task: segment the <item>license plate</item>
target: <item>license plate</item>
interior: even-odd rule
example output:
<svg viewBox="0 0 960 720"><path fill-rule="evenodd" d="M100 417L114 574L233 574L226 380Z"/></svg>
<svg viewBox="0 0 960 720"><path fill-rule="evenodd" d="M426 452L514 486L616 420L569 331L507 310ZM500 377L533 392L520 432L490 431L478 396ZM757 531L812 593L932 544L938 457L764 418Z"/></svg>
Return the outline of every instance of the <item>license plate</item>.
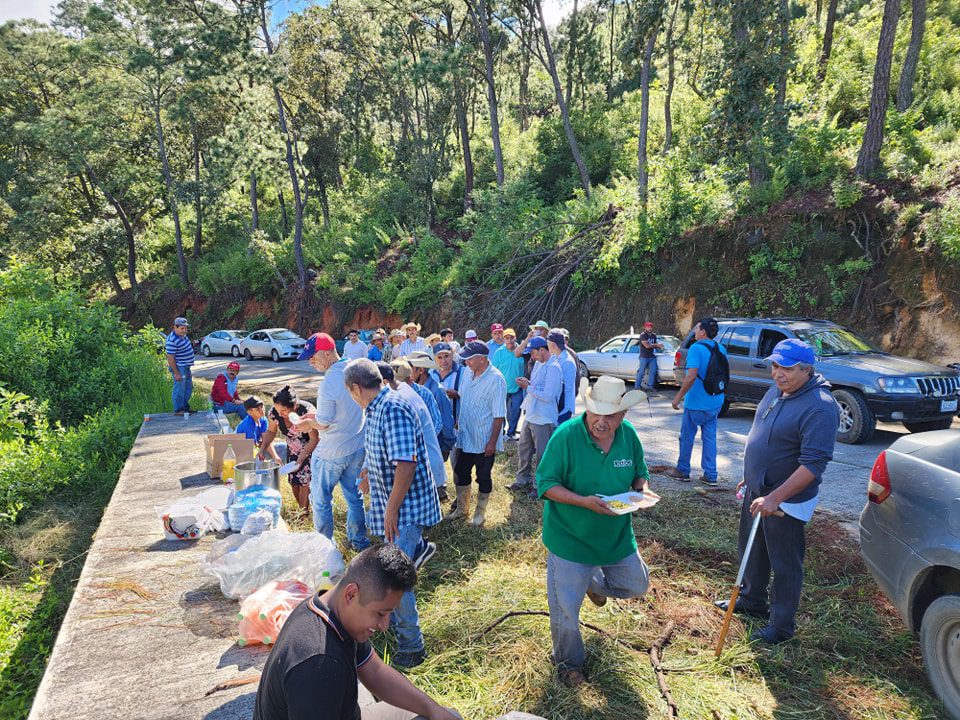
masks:
<svg viewBox="0 0 960 720"><path fill-rule="evenodd" d="M949 412L956 412L958 408L958 399L953 399L951 400L942 400L941 402L940 411L944 413Z"/></svg>

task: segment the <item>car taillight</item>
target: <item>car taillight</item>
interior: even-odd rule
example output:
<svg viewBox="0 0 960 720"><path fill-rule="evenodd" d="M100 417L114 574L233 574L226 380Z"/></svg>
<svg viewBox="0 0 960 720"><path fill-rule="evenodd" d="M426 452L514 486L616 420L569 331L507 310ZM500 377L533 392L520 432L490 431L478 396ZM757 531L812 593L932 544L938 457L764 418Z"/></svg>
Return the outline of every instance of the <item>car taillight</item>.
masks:
<svg viewBox="0 0 960 720"><path fill-rule="evenodd" d="M682 359L681 352L679 349L675 354L674 363L674 367L680 367Z"/></svg>
<svg viewBox="0 0 960 720"><path fill-rule="evenodd" d="M868 495L869 501L878 504L884 502L891 493L890 477L887 465L886 455L886 451L882 451L878 457L873 466L868 484Z"/></svg>

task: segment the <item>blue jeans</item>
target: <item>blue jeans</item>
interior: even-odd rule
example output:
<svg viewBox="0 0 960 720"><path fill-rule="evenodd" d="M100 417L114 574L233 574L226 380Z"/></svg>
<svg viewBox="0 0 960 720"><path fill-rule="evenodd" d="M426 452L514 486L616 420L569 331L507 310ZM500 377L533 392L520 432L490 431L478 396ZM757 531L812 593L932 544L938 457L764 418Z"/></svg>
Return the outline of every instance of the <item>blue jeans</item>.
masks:
<svg viewBox="0 0 960 720"><path fill-rule="evenodd" d="M400 604L392 614L391 620L397 640L398 648L398 653L415 653L424 650L423 636L420 627L415 595L412 590L403 594ZM417 525L410 525L399 528L399 533L395 540L395 544L412 559L426 544L422 536L422 527Z"/></svg>
<svg viewBox="0 0 960 720"><path fill-rule="evenodd" d="M657 357L647 358L639 357L639 366L635 381L635 387L640 388L644 387L655 388L657 381ZM643 380L645 373L649 373L649 380L646 386L643 385Z"/></svg>
<svg viewBox="0 0 960 720"><path fill-rule="evenodd" d="M228 403L218 404L214 403L214 409L225 414L237 414L242 421L246 417L247 413L244 405L232 402L226 402Z"/></svg>
<svg viewBox="0 0 960 720"><path fill-rule="evenodd" d="M631 554L615 564L604 566L595 566L568 561L548 552L547 561L547 588L554 663L564 670L583 668L585 657L584 646L579 626L579 612L587 590L604 596L624 599L639 597L645 593L649 585L649 571L638 552Z"/></svg>
<svg viewBox="0 0 960 720"><path fill-rule="evenodd" d="M514 436L517 431L521 412L521 407L525 394L522 388L516 392L507 395L507 425L506 436Z"/></svg>
<svg viewBox="0 0 960 720"><path fill-rule="evenodd" d="M174 414L189 411L190 400L192 393L192 375L190 366L177 366L178 370L181 375L181 381L173 380L172 400ZM173 370L171 369L171 374L173 377Z"/></svg>
<svg viewBox="0 0 960 720"><path fill-rule="evenodd" d="M679 456L676 469L685 475L690 475L692 450L698 428L700 429L702 446L701 467L704 475L707 479L716 480L718 476L717 465L717 451L716 432L719 410L694 410L684 409L679 442Z"/></svg>
<svg viewBox="0 0 960 720"><path fill-rule="evenodd" d="M357 485L364 458L364 449L359 449L355 453L339 458L322 458L316 451L311 458L311 466L312 478L310 496L314 519L314 525L317 532L333 540L334 524L332 504L334 490L339 483L347 505L347 520L346 529L348 540L354 549L361 550L370 546L366 528L363 501Z"/></svg>

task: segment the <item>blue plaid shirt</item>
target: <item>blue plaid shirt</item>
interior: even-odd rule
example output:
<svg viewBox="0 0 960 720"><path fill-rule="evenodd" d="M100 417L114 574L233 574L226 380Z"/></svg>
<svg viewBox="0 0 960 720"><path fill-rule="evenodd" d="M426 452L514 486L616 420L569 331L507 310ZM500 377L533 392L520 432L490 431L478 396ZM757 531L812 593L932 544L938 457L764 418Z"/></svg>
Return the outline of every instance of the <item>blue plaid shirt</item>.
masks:
<svg viewBox="0 0 960 720"><path fill-rule="evenodd" d="M365 449L371 497L370 508L366 516L367 526L373 535L384 536L384 519L387 502L393 488L396 461L415 461L416 465L413 482L401 504L398 521L398 528L414 525L426 527L437 524L441 518L439 501L431 472L424 438L416 411L396 392L385 386L367 408L365 423Z"/></svg>

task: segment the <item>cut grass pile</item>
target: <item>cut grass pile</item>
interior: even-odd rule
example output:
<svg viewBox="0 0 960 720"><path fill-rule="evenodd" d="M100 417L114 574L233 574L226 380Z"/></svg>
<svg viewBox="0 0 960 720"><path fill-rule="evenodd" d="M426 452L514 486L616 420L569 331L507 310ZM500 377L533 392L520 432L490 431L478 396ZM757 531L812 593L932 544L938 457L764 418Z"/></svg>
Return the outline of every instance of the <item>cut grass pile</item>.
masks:
<svg viewBox="0 0 960 720"><path fill-rule="evenodd" d="M651 571L651 590L633 602L612 600L602 609L585 600L580 620L602 628L607 636L582 628L587 650L587 684L573 691L560 684L550 662L549 618L538 616L510 617L481 637L483 630L507 612L522 610L546 611L545 550L540 539L541 504L503 490L517 465L512 451L495 466L495 486L485 527L479 530L461 522L445 522L428 532L439 550L421 572L418 603L429 658L408 674L418 686L470 718L491 718L514 708L554 719L667 717L667 707L658 690L647 650L671 619L677 625L661 662L681 718L785 718L836 719L943 718L946 714L928 686L915 641L865 571L855 541L828 518L818 517L808 530L806 581L796 640L774 648L759 648L746 641L753 628L735 616L723 655L715 660L713 649L723 616L711 602L729 594L737 570L736 543L737 509L725 499L667 490L657 507L635 515L635 528L642 554ZM293 498L288 496L287 519L295 529L310 529L310 520L291 511ZM338 544L345 548L343 505L337 495ZM387 656L394 650L390 638L378 638L378 649Z"/></svg>

